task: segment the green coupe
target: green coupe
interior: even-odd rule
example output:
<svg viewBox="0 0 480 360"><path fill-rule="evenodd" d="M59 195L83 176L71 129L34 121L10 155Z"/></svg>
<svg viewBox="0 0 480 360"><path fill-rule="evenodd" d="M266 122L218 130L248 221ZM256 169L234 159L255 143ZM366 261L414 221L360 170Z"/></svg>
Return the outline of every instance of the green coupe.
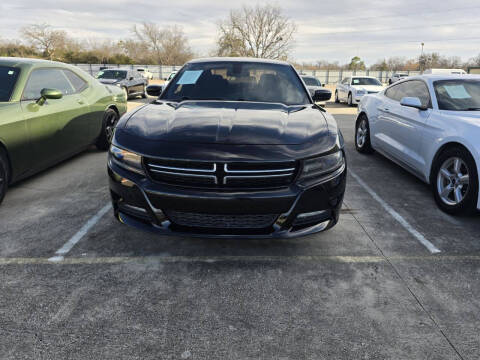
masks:
<svg viewBox="0 0 480 360"><path fill-rule="evenodd" d="M102 84L88 74L77 68L63 63L32 59L0 58L0 202L2 201L9 184L31 175L86 149L93 144L103 151L108 149L114 127L120 116L126 112L127 106L125 95L120 88Z"/></svg>

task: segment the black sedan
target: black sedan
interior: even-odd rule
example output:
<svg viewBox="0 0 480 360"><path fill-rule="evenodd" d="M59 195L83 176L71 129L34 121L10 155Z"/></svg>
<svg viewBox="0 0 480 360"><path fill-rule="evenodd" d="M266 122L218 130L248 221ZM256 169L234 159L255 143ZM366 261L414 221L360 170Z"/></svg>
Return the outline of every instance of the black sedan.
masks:
<svg viewBox="0 0 480 360"><path fill-rule="evenodd" d="M124 92L128 99L134 96L141 96L142 98L146 98L146 87L149 81L143 77L141 73L135 71L119 69L106 69L100 71L97 75L97 79L104 84L114 85L120 87Z"/></svg>
<svg viewBox="0 0 480 360"><path fill-rule="evenodd" d="M323 92L316 92L312 98L294 68L289 63L255 59L216 58L192 61L186 64L161 94L158 86L149 88L149 95L160 95L155 102L145 105L121 119L117 125L109 154L108 165L111 193L115 215L122 223L166 234L181 233L197 236L292 237L325 230L336 224L342 204L346 180L346 164L342 136L333 117L314 103L331 97Z"/></svg>

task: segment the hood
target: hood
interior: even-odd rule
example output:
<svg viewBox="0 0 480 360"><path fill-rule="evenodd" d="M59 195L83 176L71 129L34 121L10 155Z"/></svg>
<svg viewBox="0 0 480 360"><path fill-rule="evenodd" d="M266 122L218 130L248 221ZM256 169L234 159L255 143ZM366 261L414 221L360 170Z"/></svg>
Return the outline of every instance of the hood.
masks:
<svg viewBox="0 0 480 360"><path fill-rule="evenodd" d="M100 82L104 84L115 84L121 81L122 80L114 79L96 79Z"/></svg>
<svg viewBox="0 0 480 360"><path fill-rule="evenodd" d="M133 113L128 120L124 121L123 127L124 131L133 135L151 140L178 143L228 144L235 145L289 145L302 144L308 141L312 141L312 137L325 135L328 131L328 126L321 110L312 105L292 106L287 106L280 104L241 102L207 101L186 101L179 103L171 103L158 101L141 108Z"/></svg>
<svg viewBox="0 0 480 360"><path fill-rule="evenodd" d="M461 121L472 125L480 130L480 111L455 111L439 110L439 111L443 116L450 117L454 118L454 121Z"/></svg>
<svg viewBox="0 0 480 360"><path fill-rule="evenodd" d="M379 92L383 90L384 88L383 86L375 85L356 85L351 87L356 88L354 89L359 90L363 89L367 91L374 91Z"/></svg>

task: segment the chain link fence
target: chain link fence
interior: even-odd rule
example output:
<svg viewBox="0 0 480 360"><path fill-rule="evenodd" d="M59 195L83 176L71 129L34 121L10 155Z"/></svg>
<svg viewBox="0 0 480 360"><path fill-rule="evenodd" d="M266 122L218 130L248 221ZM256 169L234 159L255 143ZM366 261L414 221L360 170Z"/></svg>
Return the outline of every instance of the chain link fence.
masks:
<svg viewBox="0 0 480 360"><path fill-rule="evenodd" d="M309 70L297 69L301 74L314 76L323 84L335 84L347 77L356 76L373 76L383 83L387 83L389 78L396 72L394 71L372 71L368 70L364 71L338 70ZM101 68L118 68L135 70L141 68L147 70L153 74L153 79L159 79L164 80L169 76L172 71L181 69L180 65L171 66L169 65L140 65L104 64L72 64L78 67L94 76L99 72ZM411 76L420 74L420 71L398 71L401 73L405 73Z"/></svg>

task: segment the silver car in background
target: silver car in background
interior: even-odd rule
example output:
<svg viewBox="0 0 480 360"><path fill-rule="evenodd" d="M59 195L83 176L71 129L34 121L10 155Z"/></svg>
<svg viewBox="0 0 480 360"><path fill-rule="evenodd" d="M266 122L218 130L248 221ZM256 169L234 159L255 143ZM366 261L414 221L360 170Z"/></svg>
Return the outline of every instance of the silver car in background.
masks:
<svg viewBox="0 0 480 360"><path fill-rule="evenodd" d="M370 153L375 150L398 164L427 183L431 185L438 206L444 211L451 214L460 214L471 213L480 208L479 185L480 161L480 76L470 75L423 75L408 78L392 85L377 95L364 96L359 106L355 130L355 148L362 153Z"/></svg>

